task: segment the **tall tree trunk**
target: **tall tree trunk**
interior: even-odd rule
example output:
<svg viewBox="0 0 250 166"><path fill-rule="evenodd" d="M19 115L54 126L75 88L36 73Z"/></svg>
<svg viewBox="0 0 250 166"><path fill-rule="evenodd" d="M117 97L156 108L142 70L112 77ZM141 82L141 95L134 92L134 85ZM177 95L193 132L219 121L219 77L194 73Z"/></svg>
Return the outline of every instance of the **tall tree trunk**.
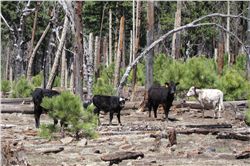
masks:
<svg viewBox="0 0 250 166"><path fill-rule="evenodd" d="M6 61L5 66L6 64L5 69L5 73L4 77L7 81L8 79L9 74L10 62L10 42L8 42L7 46L6 50L7 48L6 54L7 58L6 56Z"/></svg>
<svg viewBox="0 0 250 166"><path fill-rule="evenodd" d="M83 101L83 87L82 83L83 79L83 63L84 59L83 54L84 54L83 43L83 33L82 14L82 10L83 2L81 1L76 1L75 12L75 34L75 45L76 53L74 59L74 70L73 68L74 74L75 93L75 94L79 95L82 101Z"/></svg>
<svg viewBox="0 0 250 166"><path fill-rule="evenodd" d="M218 74L221 76L223 72L224 60L224 44L225 46L224 41L225 41L224 38L224 32L220 30L219 38L218 47L218 55L217 60L218 70Z"/></svg>
<svg viewBox="0 0 250 166"><path fill-rule="evenodd" d="M141 8L141 2L138 0L137 0L136 11L135 28L135 36L133 46L133 55L134 59L133 60L135 59L139 48L140 31L140 24ZM135 87L137 80L137 66L134 66L132 76L132 85L133 91L131 99L132 98L133 101L135 91Z"/></svg>
<svg viewBox="0 0 250 166"><path fill-rule="evenodd" d="M107 51L108 53L107 42L107 38L108 37L104 36L103 43L103 47L102 51L103 53L103 60L104 60L103 64L106 66L108 66L108 56Z"/></svg>
<svg viewBox="0 0 250 166"><path fill-rule="evenodd" d="M180 42L180 32L175 33L173 34L172 45L172 54L173 58L177 59L180 58L181 40ZM174 28L177 28L181 26L181 9L182 1L177 1L177 9L175 15L175 23Z"/></svg>
<svg viewBox="0 0 250 166"><path fill-rule="evenodd" d="M99 56L98 58L100 50L100 46L99 43L100 45L99 38L97 35L95 38L95 44L94 59L94 64L95 78L97 79L99 75L99 64L100 66L99 58Z"/></svg>
<svg viewBox="0 0 250 166"><path fill-rule="evenodd" d="M131 29L130 34L130 51L129 64L132 63L133 59L133 33Z"/></svg>
<svg viewBox="0 0 250 166"><path fill-rule="evenodd" d="M122 43L123 47L122 52L121 63L121 67L124 68L125 68L126 64L125 60L126 62L126 56L125 58L126 54L126 49L125 36L125 28L124 26L123 38L123 42L122 40L123 44ZM124 21L125 23L125 20Z"/></svg>
<svg viewBox="0 0 250 166"><path fill-rule="evenodd" d="M154 34L153 36L154 28L154 2L152 1L148 1L147 4L147 46L150 46L154 39ZM153 54L154 52L152 48L148 53L145 58L146 70L146 81L145 86L146 84L146 90L147 90L152 86L153 82Z"/></svg>
<svg viewBox="0 0 250 166"><path fill-rule="evenodd" d="M230 34L228 33L226 34L226 38L225 53L227 54L228 58L228 64L229 66L231 65L231 61L230 46ZM227 1L227 15L230 15L230 1ZM227 17L227 31L230 31L230 17Z"/></svg>
<svg viewBox="0 0 250 166"><path fill-rule="evenodd" d="M28 57L30 58L32 54L33 50L34 41L35 37L36 28L38 13L38 8L40 4L40 2L38 1L36 2L35 13L33 25L32 32L31 42L29 46L29 53Z"/></svg>
<svg viewBox="0 0 250 166"><path fill-rule="evenodd" d="M122 16L120 21L119 36L118 46L117 50L117 54L115 64L114 82L114 86L117 87L120 79L120 73L121 59L123 47L123 41L124 25L124 16Z"/></svg>
<svg viewBox="0 0 250 166"><path fill-rule="evenodd" d="M92 90L93 92L93 82L94 70L94 66L93 49L93 33L90 33L89 36L89 51L87 55L89 57L86 57L87 71L87 75L88 79L87 84L87 100L90 100L91 99L93 95Z"/></svg>
<svg viewBox="0 0 250 166"><path fill-rule="evenodd" d="M109 64L112 64L112 57L113 59L112 54L112 11L110 8L109 13L109 59L108 57Z"/></svg>
<svg viewBox="0 0 250 166"><path fill-rule="evenodd" d="M38 49L46 35L50 28L51 24L50 21L46 28L39 40L32 53L29 60L27 71L27 78L30 82L31 81L32 75L32 68L35 56Z"/></svg>
<svg viewBox="0 0 250 166"><path fill-rule="evenodd" d="M50 74L47 85L46 84L46 89L51 89L53 85L54 80L56 75L56 71L58 67L60 58L62 52L66 37L67 29L69 22L69 20L66 14L65 17L65 18L62 32L60 42L58 46L57 52L56 52L54 61Z"/></svg>
<svg viewBox="0 0 250 166"><path fill-rule="evenodd" d="M247 58L247 70L246 74L247 72L247 78L249 82L250 80L250 22L248 19L247 24L247 33L246 31L247 37L247 44L248 48L247 46L248 51ZM248 16L246 17L250 18L250 0L248 3Z"/></svg>
<svg viewBox="0 0 250 166"><path fill-rule="evenodd" d="M66 78L65 78L67 70L66 65L67 61L66 63L66 52L64 48L62 51L61 66L61 86L62 88L66 88L65 81ZM65 43L64 46L66 45Z"/></svg>

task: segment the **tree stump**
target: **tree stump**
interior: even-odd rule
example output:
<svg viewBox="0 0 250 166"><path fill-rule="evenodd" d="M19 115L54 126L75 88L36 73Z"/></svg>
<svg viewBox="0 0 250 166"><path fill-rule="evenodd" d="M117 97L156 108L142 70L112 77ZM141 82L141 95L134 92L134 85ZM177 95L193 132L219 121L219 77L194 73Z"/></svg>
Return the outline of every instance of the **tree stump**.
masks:
<svg viewBox="0 0 250 166"><path fill-rule="evenodd" d="M170 144L168 145L172 146L176 144L177 144L176 132L174 128L170 129L169 129L167 133L168 133L168 136Z"/></svg>

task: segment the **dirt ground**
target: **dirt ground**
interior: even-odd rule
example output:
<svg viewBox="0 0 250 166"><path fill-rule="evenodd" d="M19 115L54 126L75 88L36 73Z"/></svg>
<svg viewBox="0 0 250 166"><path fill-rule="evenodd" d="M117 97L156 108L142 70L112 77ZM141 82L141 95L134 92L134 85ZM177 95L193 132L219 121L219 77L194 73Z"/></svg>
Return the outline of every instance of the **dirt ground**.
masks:
<svg viewBox="0 0 250 166"><path fill-rule="evenodd" d="M32 114L22 114L18 113L6 114L1 114L1 139L2 151L4 146L10 144L22 150L22 157L26 163L22 165L41 166L57 166L61 165L65 166L69 165L84 166L106 166L110 163L101 160L101 156L105 154L121 151L136 151L144 153L144 158L139 158L131 160L124 160L118 164L113 165L126 166L171 166L180 165L205 166L212 165L216 166L221 165L233 165L237 166L250 165L250 159L235 159L235 155L245 150L250 150L250 142L233 139L216 139L216 135L208 134L207 135L201 134L177 134L177 145L168 148L169 140L164 138L159 140L150 137L150 134L166 134L169 128L173 128L177 130L184 129L186 125L217 124L224 123L231 124L232 128L220 130L227 131L239 131L248 130L250 133L250 128L245 125L243 121L235 120L234 112L230 110L225 111L222 119L212 119L213 112L209 110L205 112L205 118L201 119L201 113L197 110L192 110L178 109L180 110L171 111L169 116L172 120L166 122L162 120L164 115L159 112L157 119L153 118L149 118L147 112L140 112L137 110L123 110L121 118L123 126L118 126L116 117L114 117L112 126L108 126L108 115L101 115L102 126L98 127L99 137L93 140L88 140L82 139L79 141L74 140L64 143L58 139L49 141L38 136L34 123L34 118ZM44 154L42 151L47 148L59 148L61 147L65 148L61 152ZM46 115L41 115L41 123L52 123L52 120Z"/></svg>

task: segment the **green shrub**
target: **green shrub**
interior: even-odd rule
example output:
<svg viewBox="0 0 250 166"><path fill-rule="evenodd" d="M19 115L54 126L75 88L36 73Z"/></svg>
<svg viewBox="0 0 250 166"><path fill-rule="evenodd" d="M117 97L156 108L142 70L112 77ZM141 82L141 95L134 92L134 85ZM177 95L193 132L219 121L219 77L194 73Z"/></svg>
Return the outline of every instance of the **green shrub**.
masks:
<svg viewBox="0 0 250 166"><path fill-rule="evenodd" d="M216 72L215 65L212 59L208 59L204 57L195 57L188 60L187 61L184 68L184 72L183 77L180 81L180 85L182 88L183 89L188 89L192 86L195 86L201 88L213 88L215 82L217 78Z"/></svg>
<svg viewBox="0 0 250 166"><path fill-rule="evenodd" d="M57 127L52 124L41 124L40 128L39 129L39 136L46 139L51 140L53 137L53 133L58 132L59 130Z"/></svg>
<svg viewBox="0 0 250 166"><path fill-rule="evenodd" d="M97 118L90 109L85 111L83 109L82 103L79 96L75 96L75 95L68 91L65 92L62 92L59 96L55 96L51 98L49 98L45 97L42 102L41 106L49 110L54 110L49 112L49 116L53 118L59 119L67 122L69 131L73 132L77 134L77 136L80 131L83 131L84 135L89 137L92 138L96 136L95 131L95 129L97 125Z"/></svg>
<svg viewBox="0 0 250 166"><path fill-rule="evenodd" d="M43 79L43 74L41 73L37 74L36 76L32 77L32 83L34 87L41 87Z"/></svg>
<svg viewBox="0 0 250 166"><path fill-rule="evenodd" d="M248 81L240 74L238 73L240 72L234 69L228 69L225 73L221 78L217 80L215 87L223 91L225 100L234 100L247 99L249 94L249 89L250 87Z"/></svg>
<svg viewBox="0 0 250 166"><path fill-rule="evenodd" d="M16 98L21 97L19 98L26 97L30 97L32 93L34 88L33 85L30 84L29 81L27 81L25 77L21 77L17 82L14 82L13 90L12 93L12 97Z"/></svg>
<svg viewBox="0 0 250 166"><path fill-rule="evenodd" d="M113 85L113 84L106 82L105 81L103 78L98 78L96 83L94 84L93 89L93 93L95 94L110 95L114 95L115 93L115 89Z"/></svg>
<svg viewBox="0 0 250 166"><path fill-rule="evenodd" d="M11 90L11 84L9 80L3 80L1 81L1 85L0 89L1 87L1 92L3 92L5 94Z"/></svg>

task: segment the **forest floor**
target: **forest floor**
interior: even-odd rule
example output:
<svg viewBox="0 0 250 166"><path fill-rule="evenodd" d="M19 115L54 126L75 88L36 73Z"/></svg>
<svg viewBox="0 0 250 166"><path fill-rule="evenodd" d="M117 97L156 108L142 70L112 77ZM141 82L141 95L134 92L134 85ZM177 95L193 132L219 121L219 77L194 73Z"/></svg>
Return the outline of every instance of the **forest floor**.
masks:
<svg viewBox="0 0 250 166"><path fill-rule="evenodd" d="M108 115L101 115L101 119L102 125L98 127L99 138L91 140L82 139L77 141L68 136L64 139L59 138L49 141L38 136L38 131L35 127L34 122L34 118L32 114L8 113L1 114L1 140L2 152L5 156L2 161L4 164L4 159L10 157L19 158L19 160L23 160L23 164L18 165L44 166L71 165L82 166L86 165L91 166L108 166L109 162L102 161L101 157L106 154L124 151L132 151L141 152L145 155L136 159L124 160L119 163L113 165L126 166L161 166L190 165L194 166L223 165L238 165L236 166L250 165L250 159L236 159L235 156L243 151L250 151L250 141L244 141L233 139L217 139L215 134L181 134L177 131L188 130L187 125L211 125L224 123L232 125L232 128L219 128L220 131L231 132L248 131L250 134L250 128L245 125L243 121L235 120L235 113L231 110L225 110L222 119L212 119L213 111L209 110L205 111L205 118L203 119L201 114L198 110L177 109L171 111L169 117L172 119L167 122L163 121L164 114L159 111L157 119L153 118L149 118L147 112L141 112L137 110L123 110L121 118L123 126L117 125L117 120L115 115L112 126L108 126ZM149 134L167 134L168 128L174 128L177 132L177 144L168 148L169 140L165 138L160 139L151 138ZM46 115L41 115L41 123L52 123L52 120ZM63 150L57 153L45 153L45 150L58 148L59 150L62 146ZM15 160L10 165L15 165Z"/></svg>

